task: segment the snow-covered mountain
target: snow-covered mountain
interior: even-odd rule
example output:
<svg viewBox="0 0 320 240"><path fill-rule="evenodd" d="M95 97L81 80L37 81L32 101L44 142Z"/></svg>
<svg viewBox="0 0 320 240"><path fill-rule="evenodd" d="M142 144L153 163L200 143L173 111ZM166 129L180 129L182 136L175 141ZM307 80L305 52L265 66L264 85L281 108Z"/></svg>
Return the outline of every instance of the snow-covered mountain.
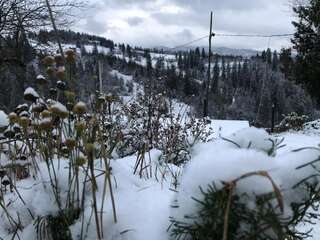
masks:
<svg viewBox="0 0 320 240"><path fill-rule="evenodd" d="M213 52L220 55L224 55L239 56L248 57L255 56L260 53L259 51L252 49L240 49L224 47L213 47ZM156 49L161 49L166 52L184 51L193 50L197 48L193 46L189 47L173 48L164 47L160 46L162 47L156 47ZM200 49L204 48L207 53L209 51L207 46L201 46Z"/></svg>

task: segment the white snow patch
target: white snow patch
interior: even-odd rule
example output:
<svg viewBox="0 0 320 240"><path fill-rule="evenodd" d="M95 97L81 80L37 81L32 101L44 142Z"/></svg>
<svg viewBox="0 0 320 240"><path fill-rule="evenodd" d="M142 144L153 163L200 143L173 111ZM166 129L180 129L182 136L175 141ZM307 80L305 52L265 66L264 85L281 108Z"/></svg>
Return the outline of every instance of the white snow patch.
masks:
<svg viewBox="0 0 320 240"><path fill-rule="evenodd" d="M24 95L31 95L36 98L39 98L39 94L33 89L35 88L29 87L24 91Z"/></svg>
<svg viewBox="0 0 320 240"><path fill-rule="evenodd" d="M9 125L9 120L7 114L1 110L0 111L0 128L3 128Z"/></svg>

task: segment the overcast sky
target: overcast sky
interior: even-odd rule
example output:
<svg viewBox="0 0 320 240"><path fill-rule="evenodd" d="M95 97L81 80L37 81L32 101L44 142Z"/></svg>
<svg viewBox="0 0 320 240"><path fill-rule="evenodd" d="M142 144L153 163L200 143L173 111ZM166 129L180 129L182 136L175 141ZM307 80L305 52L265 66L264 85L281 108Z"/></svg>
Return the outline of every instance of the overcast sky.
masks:
<svg viewBox="0 0 320 240"><path fill-rule="evenodd" d="M289 0L90 0L90 7L83 13L81 19L76 26L77 30L104 36L117 42L123 42L138 46L152 47L153 46L164 46L173 47L199 38L209 33L209 17L211 9L214 13L214 31L218 33L245 34L273 34L292 33L294 30L291 23L294 17L289 5ZM269 44L271 48L280 48L284 46L288 46L290 42L288 38L268 39L214 37L213 42L214 46L221 46L235 48L266 49ZM200 46L206 46L208 41L207 39L194 44Z"/></svg>

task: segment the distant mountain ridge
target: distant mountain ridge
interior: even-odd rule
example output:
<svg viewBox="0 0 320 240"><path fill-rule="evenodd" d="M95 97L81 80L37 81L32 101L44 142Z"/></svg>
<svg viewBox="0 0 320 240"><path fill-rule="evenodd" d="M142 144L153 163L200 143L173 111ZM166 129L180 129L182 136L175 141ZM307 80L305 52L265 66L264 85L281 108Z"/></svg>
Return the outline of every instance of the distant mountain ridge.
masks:
<svg viewBox="0 0 320 240"><path fill-rule="evenodd" d="M240 49L224 47L213 47L213 51L215 54L224 55L238 56L249 57L256 56L256 55L261 53L262 52L252 49ZM193 50L197 48L194 46L188 47L174 48L174 49L166 47L161 46L159 47L155 47L156 49L163 50L167 52L186 51ZM207 53L208 51L208 47L198 47L202 50L202 48L204 48Z"/></svg>
<svg viewBox="0 0 320 240"><path fill-rule="evenodd" d="M61 40L62 43L66 43L70 44L72 43L80 46L80 44L97 44L104 47L112 49L117 45L111 40L104 37L71 31L71 30L66 31L62 30L58 31L58 36L55 32L43 30L38 33L33 33L29 34L29 38L36 40L41 43L46 43L50 41L55 41L57 37ZM220 55L229 56L235 56L250 57L255 56L261 52L251 49L240 49L224 47L213 47L213 52ZM189 46L177 48L170 48L163 46L157 46L150 50L159 51L164 51L168 53L173 53L179 51L185 51L194 50L197 46ZM208 47L199 46L201 51L203 47L207 53L208 51ZM145 49L150 49L148 48L142 48Z"/></svg>

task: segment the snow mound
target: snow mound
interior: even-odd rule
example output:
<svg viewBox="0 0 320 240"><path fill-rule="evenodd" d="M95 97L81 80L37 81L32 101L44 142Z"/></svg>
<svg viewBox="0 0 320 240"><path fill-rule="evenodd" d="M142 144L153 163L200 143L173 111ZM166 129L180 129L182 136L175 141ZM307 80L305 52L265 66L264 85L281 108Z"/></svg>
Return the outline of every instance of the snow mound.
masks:
<svg viewBox="0 0 320 240"><path fill-rule="evenodd" d="M307 165L302 168L297 168L320 158L320 149L306 149L296 152L291 152L277 156L268 154L270 148L274 148L269 139L273 138L264 131L254 128L248 128L239 131L228 138L229 140L220 140L213 142L198 145L195 150L191 160L185 168L182 176L180 188L174 201L180 207L172 209L172 215L174 218L184 222L193 220L184 216L196 216L200 205L194 198L203 201L203 195L200 188L206 191L209 185L215 184L216 188L220 189L224 186L223 183L230 182L246 174L256 172L263 171L267 172L278 187L280 188L283 195L284 207L284 216L292 216L291 205L294 201L300 203L308 199L308 194L302 187L292 188L303 179L316 174L316 170L311 166ZM273 192L273 186L267 178L256 175L242 180L237 183L236 192L240 194L245 193L250 197L250 201L245 203L250 207L255 206L255 196ZM313 183L320 181L319 177L313 177L307 180Z"/></svg>
<svg viewBox="0 0 320 240"><path fill-rule="evenodd" d="M272 150L273 143L275 140L263 129L259 129L253 127L249 128L242 129L234 133L228 138L225 138L231 141L240 148L248 148L255 149L261 151L268 152L271 148Z"/></svg>
<svg viewBox="0 0 320 240"><path fill-rule="evenodd" d="M3 128L8 126L9 124L9 122L7 114L1 110L0 111L0 128Z"/></svg>
<svg viewBox="0 0 320 240"><path fill-rule="evenodd" d="M320 119L314 121L310 122L309 122L305 124L303 130L301 131L305 134L312 135L320 135Z"/></svg>

